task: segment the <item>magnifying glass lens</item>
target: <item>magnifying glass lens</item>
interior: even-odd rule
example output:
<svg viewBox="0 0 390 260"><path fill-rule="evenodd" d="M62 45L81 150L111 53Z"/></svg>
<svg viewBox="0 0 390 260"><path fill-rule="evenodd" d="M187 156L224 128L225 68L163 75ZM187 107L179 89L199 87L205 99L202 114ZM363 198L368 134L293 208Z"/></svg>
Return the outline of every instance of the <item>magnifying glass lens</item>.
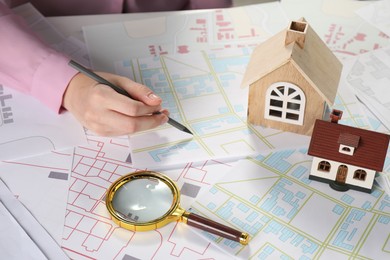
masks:
<svg viewBox="0 0 390 260"><path fill-rule="evenodd" d="M138 179L135 179L122 185L116 192L112 200L113 209L124 218L128 221L140 224L156 220L165 215L171 208L174 200L174 196L172 191L166 183L158 179L152 178L142 178Z"/></svg>

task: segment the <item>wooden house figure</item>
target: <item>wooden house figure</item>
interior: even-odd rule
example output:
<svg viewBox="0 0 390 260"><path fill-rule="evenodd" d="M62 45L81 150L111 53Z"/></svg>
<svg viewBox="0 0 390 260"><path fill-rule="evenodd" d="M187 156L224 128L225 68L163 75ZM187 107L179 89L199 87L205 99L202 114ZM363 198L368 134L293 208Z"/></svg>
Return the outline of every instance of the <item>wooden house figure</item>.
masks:
<svg viewBox="0 0 390 260"><path fill-rule="evenodd" d="M337 122L340 117L333 117L332 121L317 120L314 127L308 152L313 158L309 179L328 183L334 189L340 191L345 191L349 189L353 189L369 193L371 193L376 172L381 172L383 169L389 143L390 136L385 134L339 124Z"/></svg>
<svg viewBox="0 0 390 260"><path fill-rule="evenodd" d="M329 115L328 107L333 105L337 91L343 65L303 18L297 21L292 21L288 28L275 35L255 48L252 54L242 82L241 87L249 87L247 119L249 123L296 133L307 135L311 134L315 120L324 118Z"/></svg>

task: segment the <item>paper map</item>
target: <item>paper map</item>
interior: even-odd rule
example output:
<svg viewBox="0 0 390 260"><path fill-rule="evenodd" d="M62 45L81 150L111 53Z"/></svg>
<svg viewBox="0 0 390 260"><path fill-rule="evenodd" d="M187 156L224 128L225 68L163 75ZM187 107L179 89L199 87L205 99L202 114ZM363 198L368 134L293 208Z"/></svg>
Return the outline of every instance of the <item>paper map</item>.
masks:
<svg viewBox="0 0 390 260"><path fill-rule="evenodd" d="M144 232L134 232L120 228L112 222L105 207L104 199L106 190L113 181L124 174L138 170L130 165L103 157L102 149L105 144L102 142L90 143L94 146L77 147L74 158L63 237L62 247L72 259L167 259L192 259L217 258L225 259L230 257L212 245L209 241L202 239L187 226L182 223L172 223L163 228L154 231ZM231 168L231 164L208 160L208 161L193 163L189 163L173 169L166 169L162 172L178 183L181 191L181 206L187 208L202 191L210 187L216 180L221 178Z"/></svg>
<svg viewBox="0 0 390 260"><path fill-rule="evenodd" d="M195 211L224 224L229 224L238 229L248 232L252 238L248 246L242 246L238 243L204 233L205 236L233 255L243 259L388 259L390 255L390 196L377 187L369 194L351 190L347 192L339 192L331 189L327 184L309 180L308 176L312 160L307 154L307 148L276 151L263 154L238 162L224 178L215 183L209 191L198 198L192 207ZM390 159L388 155L385 170L390 172Z"/></svg>
<svg viewBox="0 0 390 260"><path fill-rule="evenodd" d="M26 95L9 88L3 87L0 83L0 160L7 160L27 157L47 153L53 150L60 150L70 148L86 142L82 127L70 113L66 113L59 115L50 110L38 101Z"/></svg>
<svg viewBox="0 0 390 260"><path fill-rule="evenodd" d="M16 161L4 161L0 162L0 177L12 192L18 199L34 216L56 241L60 246L62 237L63 225L65 218L66 204L68 196L69 183L73 153L73 149L61 152L52 152L39 156L31 157Z"/></svg>
<svg viewBox="0 0 390 260"><path fill-rule="evenodd" d="M371 4L365 6L356 10L356 13L368 22L383 32L388 36L390 36L390 1L388 0L383 0L379 1L376 1Z"/></svg>
<svg viewBox="0 0 390 260"><path fill-rule="evenodd" d="M347 73L346 82L353 87L356 92L358 97L365 103L370 110L387 128L390 132L390 54L390 47L386 46L386 47L360 55L354 59L350 60L345 68L348 72Z"/></svg>
<svg viewBox="0 0 390 260"><path fill-rule="evenodd" d="M306 148L294 149L290 147L307 147L309 137L246 125L246 90L238 88L254 42L263 40L286 26L287 18L273 2L269 11L261 5L224 12L194 12L185 19L187 27L175 27L177 38L176 45L164 45L172 35L163 30L159 38L154 35L142 35L136 42L135 49L147 42L144 56L156 53L155 57L137 58L142 51L114 57L106 67L133 78L155 89L162 97L174 118L190 127L195 133L193 140L168 125L130 137L130 145L127 138L100 138L86 131L89 144L77 147L73 159L67 204L56 205L66 209L61 246L71 259L193 259L267 258L300 259L320 258L329 259L367 258L389 259L390 246L389 242L390 198L377 188L370 194L349 191L345 193L334 192L328 185L307 180L311 159L306 153ZM182 223L172 223L156 231L136 233L119 228L110 220L104 205L105 189L120 176L139 169L153 169L163 172L178 182L182 195L182 206L249 232L253 238L249 246L242 248L237 244L204 234ZM388 45L388 37L363 21L356 21L356 17L342 15L365 4L360 1L346 1L310 0L281 1L289 16L306 17L339 57L343 58ZM57 188L59 192L41 188L36 197L28 197L30 193L21 194L32 201L48 190L47 197L60 195L60 186L51 186L42 180L61 182L60 176L68 169L50 155L25 161L3 162L0 169L4 173L14 173L12 183L21 184L18 180L28 173L42 173L39 178L41 186ZM344 111L342 124L383 131L380 122L370 117L343 80L334 106ZM261 19L248 21L240 28L236 19L240 13ZM57 237L62 226L42 217L41 222L55 226L50 232ZM38 203L28 206L40 214L44 212ZM205 47L228 47L229 51L209 50ZM221 27L214 27L220 21L227 22L226 31ZM247 157L250 153L255 157L238 162L232 159ZM62 154L66 159L60 160L70 166L69 155ZM179 48L189 36L189 46ZM157 18L150 20L150 26L161 20ZM227 42L235 42L234 46L225 46ZM62 184L61 194L68 192ZM182 16L165 19L174 21ZM389 171L389 159L384 170ZM104 44L96 49L110 47ZM180 53L180 55L158 55ZM201 41L207 38L207 45ZM250 36L246 42L244 35Z"/></svg>
<svg viewBox="0 0 390 260"><path fill-rule="evenodd" d="M341 0L337 1L327 0L282 0L282 6L290 19L295 19L303 17L310 23L313 28L322 38L329 47L339 58L343 59L386 46L390 44L389 37L377 28L371 25L355 14L356 10L371 3L371 1L359 1Z"/></svg>
<svg viewBox="0 0 390 260"><path fill-rule="evenodd" d="M208 49L225 49L249 46L253 46L263 41L286 27L289 21L278 2L216 10L203 10L199 12L182 12L171 15L163 15L147 19L83 27L84 36L93 68L113 72L113 63L126 57L131 58L170 54L183 54Z"/></svg>
<svg viewBox="0 0 390 260"><path fill-rule="evenodd" d="M152 88L164 101L163 106L169 109L172 118L184 123L194 133L193 137L179 131L169 125L165 125L155 130L132 135L130 141L132 163L139 167L156 167L186 162L190 158L197 158L203 160L210 158L220 159L233 158L241 158L265 150L308 145L309 137L273 129L250 125L246 123L248 89L239 88L248 61L250 57L251 49L231 49L223 51L211 51L195 52L184 55L168 55L128 60L115 64L117 73L127 76ZM348 125L366 128L371 128L370 123L360 109L361 105L347 86L342 81L334 107L344 111L342 123Z"/></svg>
<svg viewBox="0 0 390 260"><path fill-rule="evenodd" d="M224 42L237 43L238 39L241 45L252 45L266 39L264 32L276 32L285 27L288 22L278 3L270 3L218 11L185 14L142 20L145 30L133 30L141 25L141 21L133 21L85 27L84 32L90 54L95 60L93 65L100 69L104 68L129 77L150 87L163 97L165 107L169 109L173 118L189 126L196 134L193 141L178 131L172 132L169 128L152 133L144 140L136 135L130 138L132 156L128 160L140 166L146 166L184 162L190 153L204 159L215 156L233 157L271 148L277 148L281 133L268 129L254 128L248 129L245 125L245 118L247 98L245 90L237 89L249 58L250 48L239 50L231 44L220 53L207 51L198 52L199 47L210 49L216 48ZM356 16L352 11L364 5L342 2L353 9L346 15L339 14L330 1L310 1L311 7L322 15L311 12L303 12L305 1L293 1L295 5L288 1L281 2L288 15L295 18L297 13L302 14L314 27L330 47L341 59L388 44L388 38ZM374 122L368 112L369 120L362 115L359 103L350 91L340 95L335 107L349 111L350 115L344 115L345 124L366 128ZM191 46L182 52L172 44L169 48L163 48L164 43L177 43L184 40ZM217 40L222 28L234 33L231 39L223 38ZM237 23L235 17L244 11L251 22ZM237 37L255 28L258 33L244 37ZM200 41L199 30L209 36L206 41ZM288 138L297 142L292 145L304 145L305 141L294 138ZM147 58L133 58L143 54L156 56ZM221 133L218 128L223 129L228 124L229 132ZM317 16L326 18L329 23L321 23ZM169 31L166 29L171 20L176 21ZM205 24L204 28L193 26L200 21ZM196 87L207 83L207 87L194 90ZM102 31L109 33L113 36L106 38ZM232 142L224 143L228 134ZM280 20L277 24L274 20L275 16ZM135 37L135 31L143 34ZM129 48L138 50L130 53ZM240 127L247 132L239 132ZM349 105L351 109L346 109L345 104ZM180 55L170 55L176 53L183 53ZM121 57L114 62L115 57ZM225 21L223 28L221 21ZM177 22L181 19L186 22Z"/></svg>

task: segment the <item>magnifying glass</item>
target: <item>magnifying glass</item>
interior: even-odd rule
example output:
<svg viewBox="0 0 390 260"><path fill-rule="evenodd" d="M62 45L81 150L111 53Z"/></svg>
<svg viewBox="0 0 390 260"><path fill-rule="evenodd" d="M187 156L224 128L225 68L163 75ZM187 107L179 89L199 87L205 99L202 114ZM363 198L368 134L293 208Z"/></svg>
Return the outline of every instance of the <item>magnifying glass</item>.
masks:
<svg viewBox="0 0 390 260"><path fill-rule="evenodd" d="M188 212L179 206L180 192L176 184L167 176L157 172L151 171L140 171L125 175L118 179L109 187L106 197L106 206L115 223L126 229L134 231L147 231L160 228L171 222L180 221L200 229L240 243L244 245L248 244L250 235L206 218L197 214Z"/></svg>

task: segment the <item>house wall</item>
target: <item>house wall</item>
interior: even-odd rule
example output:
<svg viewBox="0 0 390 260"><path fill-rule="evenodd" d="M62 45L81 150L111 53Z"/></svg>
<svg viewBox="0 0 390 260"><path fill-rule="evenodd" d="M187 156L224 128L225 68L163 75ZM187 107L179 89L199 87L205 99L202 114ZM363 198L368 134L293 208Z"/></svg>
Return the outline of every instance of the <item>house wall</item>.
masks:
<svg viewBox="0 0 390 260"><path fill-rule="evenodd" d="M366 189L370 189L372 188L376 172L376 171L365 168L358 167L351 165L330 160L322 159L324 158L313 157L312 165L311 168L310 175L325 179L332 181L336 180L337 171L339 166L343 164L348 167L348 172L346 178L346 184L354 186L361 187ZM367 173L366 180L364 181L353 179L354 172L359 169L365 170ZM325 160L331 164L331 168L329 172L319 171L317 170L319 162L323 161Z"/></svg>
<svg viewBox="0 0 390 260"><path fill-rule="evenodd" d="M287 62L257 81L250 85L249 89L248 108L248 122L255 125L259 125L263 126L306 135L311 135L313 128L316 119L322 119L325 107L325 101L301 74L298 70L293 62L289 61ZM265 99L267 87L276 82L282 82L282 81L294 84L300 87L305 94L306 98L305 114L303 124L302 126L298 125L290 124L284 122L276 121L264 118Z"/></svg>

